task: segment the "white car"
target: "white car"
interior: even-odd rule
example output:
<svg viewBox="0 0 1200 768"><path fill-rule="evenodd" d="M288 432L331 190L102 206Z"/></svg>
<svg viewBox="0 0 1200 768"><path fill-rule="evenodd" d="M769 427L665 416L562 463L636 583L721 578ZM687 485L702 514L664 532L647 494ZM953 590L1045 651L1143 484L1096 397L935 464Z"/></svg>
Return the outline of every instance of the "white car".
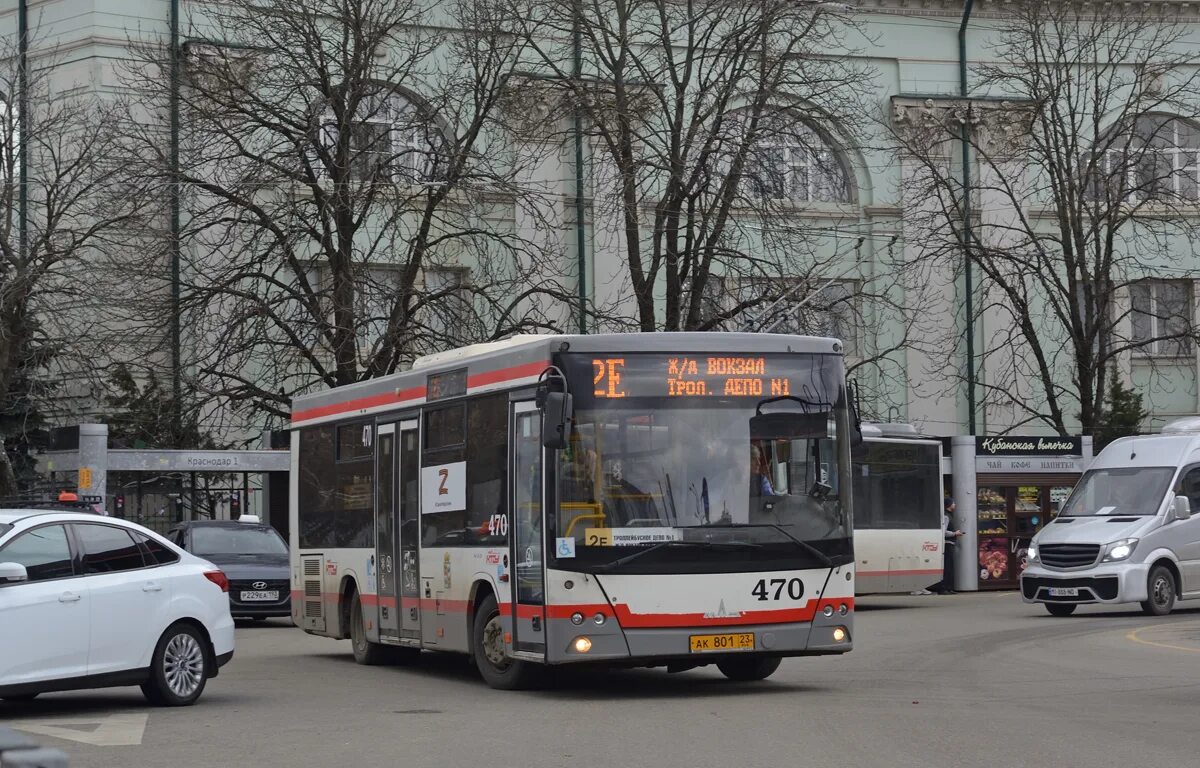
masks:
<svg viewBox="0 0 1200 768"><path fill-rule="evenodd" d="M153 704L179 707L196 702L207 682L234 654L234 625L230 613L226 577L216 566L185 552L149 530L127 521L85 513L32 509L0 510L0 699L29 700L43 692L138 685Z"/></svg>

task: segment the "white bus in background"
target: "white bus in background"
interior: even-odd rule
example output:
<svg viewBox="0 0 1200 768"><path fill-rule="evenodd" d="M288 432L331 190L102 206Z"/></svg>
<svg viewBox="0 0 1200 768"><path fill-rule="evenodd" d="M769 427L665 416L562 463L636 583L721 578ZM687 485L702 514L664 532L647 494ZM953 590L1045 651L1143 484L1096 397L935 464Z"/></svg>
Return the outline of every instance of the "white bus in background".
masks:
<svg viewBox="0 0 1200 768"><path fill-rule="evenodd" d="M854 482L854 548L856 559L856 594L906 593L927 588L941 580L943 567L941 443L937 440L921 438L910 424L863 423L863 444L855 449L852 463Z"/></svg>

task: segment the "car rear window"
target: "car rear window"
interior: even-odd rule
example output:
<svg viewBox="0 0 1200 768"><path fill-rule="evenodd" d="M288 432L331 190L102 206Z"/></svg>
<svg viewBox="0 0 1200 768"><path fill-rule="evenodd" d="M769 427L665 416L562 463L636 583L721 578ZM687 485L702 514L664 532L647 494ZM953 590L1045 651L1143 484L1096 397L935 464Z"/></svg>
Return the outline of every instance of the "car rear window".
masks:
<svg viewBox="0 0 1200 768"><path fill-rule="evenodd" d="M113 526L86 524L76 524L76 532L82 543L85 574L116 572L143 568L146 564L141 550L130 534L124 529Z"/></svg>
<svg viewBox="0 0 1200 768"><path fill-rule="evenodd" d="M161 565L173 563L179 561L179 556L174 552L157 540L141 534L135 533L134 536L146 549L150 557L156 564Z"/></svg>
<svg viewBox="0 0 1200 768"><path fill-rule="evenodd" d="M201 557L215 555L254 555L263 554L288 555L287 546L279 534L272 529L253 527L197 526L191 529L191 552Z"/></svg>

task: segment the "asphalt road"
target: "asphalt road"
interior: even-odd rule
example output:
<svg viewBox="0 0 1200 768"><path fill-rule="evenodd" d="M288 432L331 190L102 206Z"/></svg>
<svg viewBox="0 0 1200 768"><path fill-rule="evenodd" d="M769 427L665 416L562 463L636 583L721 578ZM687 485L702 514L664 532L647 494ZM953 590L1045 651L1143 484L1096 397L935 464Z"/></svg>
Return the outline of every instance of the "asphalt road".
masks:
<svg viewBox="0 0 1200 768"><path fill-rule="evenodd" d="M343 766L677 766L681 768L852 767L1030 767L1189 766L1200 764L1200 606L1158 621L1127 609L1085 609L1072 618L1055 619L1011 593L862 599L856 626L856 650L845 657L788 660L769 681L734 685L709 668L671 675L657 669L571 676L547 690L515 693L492 691L457 657L429 655L413 668L355 666L347 643L310 637L283 622L240 628L236 656L193 709L148 709L136 689L47 695L21 708L0 704L0 722L33 732L42 743L68 751L72 768Z"/></svg>

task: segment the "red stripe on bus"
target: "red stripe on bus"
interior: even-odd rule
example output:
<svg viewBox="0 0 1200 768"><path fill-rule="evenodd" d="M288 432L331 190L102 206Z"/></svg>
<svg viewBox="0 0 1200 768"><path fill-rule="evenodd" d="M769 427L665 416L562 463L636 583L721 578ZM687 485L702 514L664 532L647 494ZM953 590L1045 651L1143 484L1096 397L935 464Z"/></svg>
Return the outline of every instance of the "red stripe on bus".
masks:
<svg viewBox="0 0 1200 768"><path fill-rule="evenodd" d="M426 386L418 386L392 393L382 393L330 405L320 406L293 412L292 417L293 424L318 418L388 405L398 404L423 397L426 393ZM537 376L549 365L545 360L477 374L468 378L468 389Z"/></svg>
<svg viewBox="0 0 1200 768"><path fill-rule="evenodd" d="M577 612L582 614L589 619L597 613L602 613L607 617L612 618L615 614L613 608L607 604L586 604L582 605L550 605L547 610L549 618L558 619L569 619L571 615Z"/></svg>
<svg viewBox="0 0 1200 768"><path fill-rule="evenodd" d="M528 605L518 604L516 607L516 614L518 618L525 619L537 617L541 617L543 614L544 607L537 605ZM509 603L505 603L498 606L499 614L504 617L511 617L513 614L513 606Z"/></svg>
<svg viewBox="0 0 1200 768"><path fill-rule="evenodd" d="M669 614L665 613L632 613L626 605L620 604L616 606L616 615L621 626L627 628L666 628L712 626L733 626L757 624L794 623L811 621L816 612L816 600L801 608L775 609L741 612L738 616L713 617L700 613Z"/></svg>
<svg viewBox="0 0 1200 768"><path fill-rule="evenodd" d="M634 613L623 603L614 608L605 604L565 604L545 606L517 605L517 618L532 618L544 614L551 619L568 619L577 611L589 619L598 612L617 619L621 627L637 629L709 626L731 626L807 622L828 605L838 611L843 603L852 611L855 599L847 597L811 600L801 608L753 610L741 612L739 616L707 617L702 613ZM436 612L439 600L426 598L402 598L402 605L406 608L416 606L423 612ZM442 613L468 613L472 607L469 600L440 600ZM364 606L377 607L381 601L378 595L361 594L360 598ZM513 608L511 602L498 605L500 616L512 616ZM323 593L323 600L336 603L342 597L337 593ZM293 599L300 600L305 596L302 591L292 591ZM395 606L395 598L383 598L383 605Z"/></svg>
<svg viewBox="0 0 1200 768"><path fill-rule="evenodd" d="M381 597L375 594L360 593L359 597L364 607L374 607L382 604L388 607L396 607L397 601L395 597ZM435 611L437 601L433 599L421 599L406 597L401 599L400 606L404 608L417 607L422 610ZM452 612L466 612L470 607L469 601L449 600L442 600L442 610ZM324 592L321 599L325 602L339 603L343 595L336 592ZM306 596L303 590L291 590L293 600L303 600Z"/></svg>
<svg viewBox="0 0 1200 768"><path fill-rule="evenodd" d="M385 393L359 398L341 403L315 407L301 411L292 412L292 423L348 412L388 405L397 404L423 397L426 392L426 386L419 386L392 393Z"/></svg>
<svg viewBox="0 0 1200 768"><path fill-rule="evenodd" d="M380 606L395 609L397 606L397 599L394 597L381 597L377 595L363 594L360 597L363 605L367 607L373 607Z"/></svg>
<svg viewBox="0 0 1200 768"><path fill-rule="evenodd" d="M539 376L546 368L549 362L543 361L530 363L499 370L480 373L468 377L468 388L485 386L497 383L524 378Z"/></svg>

